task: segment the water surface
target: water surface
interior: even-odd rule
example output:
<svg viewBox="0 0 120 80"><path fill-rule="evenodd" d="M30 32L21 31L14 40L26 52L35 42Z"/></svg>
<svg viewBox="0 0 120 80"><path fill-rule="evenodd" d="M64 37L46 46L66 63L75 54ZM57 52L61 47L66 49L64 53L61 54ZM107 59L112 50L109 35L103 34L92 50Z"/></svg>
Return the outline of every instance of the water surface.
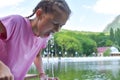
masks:
<svg viewBox="0 0 120 80"><path fill-rule="evenodd" d="M60 58L62 59L56 58L49 58L51 59L45 58L43 59L44 63L44 68L46 72L48 75L49 76L53 76L53 77L55 76L60 78L60 80L120 80L120 58L118 57L96 57L98 58L94 57L90 57L86 58Z"/></svg>

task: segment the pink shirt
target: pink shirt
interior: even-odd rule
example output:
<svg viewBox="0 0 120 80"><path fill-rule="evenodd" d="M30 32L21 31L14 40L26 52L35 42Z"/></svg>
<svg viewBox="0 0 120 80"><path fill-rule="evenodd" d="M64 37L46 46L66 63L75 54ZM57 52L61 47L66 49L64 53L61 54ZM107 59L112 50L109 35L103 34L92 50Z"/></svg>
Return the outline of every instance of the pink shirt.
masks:
<svg viewBox="0 0 120 80"><path fill-rule="evenodd" d="M0 19L1 23L2 22L6 29L7 33L7 39L5 40L0 39L0 60L2 60L11 70L15 78L15 80L23 80L31 64L34 60L34 59L38 53L39 53L40 49L45 48L46 44L47 44L48 38L42 38L34 36L30 23L28 19L18 15L10 15L12 16L8 16Z"/></svg>

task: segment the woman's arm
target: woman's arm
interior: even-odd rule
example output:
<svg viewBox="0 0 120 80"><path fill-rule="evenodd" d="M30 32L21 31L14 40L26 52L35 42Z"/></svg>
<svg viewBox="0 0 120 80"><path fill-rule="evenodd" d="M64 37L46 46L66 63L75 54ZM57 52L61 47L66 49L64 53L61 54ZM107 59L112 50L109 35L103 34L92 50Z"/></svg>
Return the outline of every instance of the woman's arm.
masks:
<svg viewBox="0 0 120 80"><path fill-rule="evenodd" d="M40 51L36 57L35 61L34 59L34 64L35 64L38 71L40 75L40 79L43 80L60 80L57 78L48 77L45 73L43 66L42 58L41 54L42 50L40 50Z"/></svg>
<svg viewBox="0 0 120 80"><path fill-rule="evenodd" d="M0 80L14 80L14 78L11 72L10 73L10 69L1 61L0 62Z"/></svg>
<svg viewBox="0 0 120 80"><path fill-rule="evenodd" d="M41 54L42 50L40 50L40 51L36 57L34 61L34 63L41 77L44 73L45 74L43 67L42 57Z"/></svg>

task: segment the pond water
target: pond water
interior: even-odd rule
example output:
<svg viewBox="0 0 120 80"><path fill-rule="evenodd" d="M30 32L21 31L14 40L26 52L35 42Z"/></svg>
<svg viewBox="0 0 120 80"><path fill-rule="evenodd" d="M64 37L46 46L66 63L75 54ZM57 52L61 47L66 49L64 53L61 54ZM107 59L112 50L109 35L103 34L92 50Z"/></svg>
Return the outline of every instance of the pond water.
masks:
<svg viewBox="0 0 120 80"><path fill-rule="evenodd" d="M120 57L86 57L82 58L53 58L47 59L49 58L43 58L44 66L44 68L48 76L57 77L61 78L59 79L62 80L120 80ZM34 66L32 66L31 69L32 73L34 71L32 70Z"/></svg>

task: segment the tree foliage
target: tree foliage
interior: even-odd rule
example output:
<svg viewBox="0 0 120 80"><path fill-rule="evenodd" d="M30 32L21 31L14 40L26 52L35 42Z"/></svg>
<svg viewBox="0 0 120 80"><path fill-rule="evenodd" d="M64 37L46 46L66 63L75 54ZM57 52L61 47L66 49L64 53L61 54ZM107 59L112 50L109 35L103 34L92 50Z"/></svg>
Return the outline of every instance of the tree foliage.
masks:
<svg viewBox="0 0 120 80"><path fill-rule="evenodd" d="M60 31L61 32L55 34L54 37L54 51L57 56L75 56L77 51L77 55L82 56L90 56L93 54L91 53L96 53L97 51L97 47L106 46L112 46L113 44L112 40L110 40L110 35L106 35L105 33L101 33L87 32L73 31L67 30L64 30ZM118 33L119 30L115 32L115 36L119 36L120 38L120 35ZM118 44L118 41L120 41L120 39L117 38L115 39ZM67 53L67 54L64 53L68 52Z"/></svg>

